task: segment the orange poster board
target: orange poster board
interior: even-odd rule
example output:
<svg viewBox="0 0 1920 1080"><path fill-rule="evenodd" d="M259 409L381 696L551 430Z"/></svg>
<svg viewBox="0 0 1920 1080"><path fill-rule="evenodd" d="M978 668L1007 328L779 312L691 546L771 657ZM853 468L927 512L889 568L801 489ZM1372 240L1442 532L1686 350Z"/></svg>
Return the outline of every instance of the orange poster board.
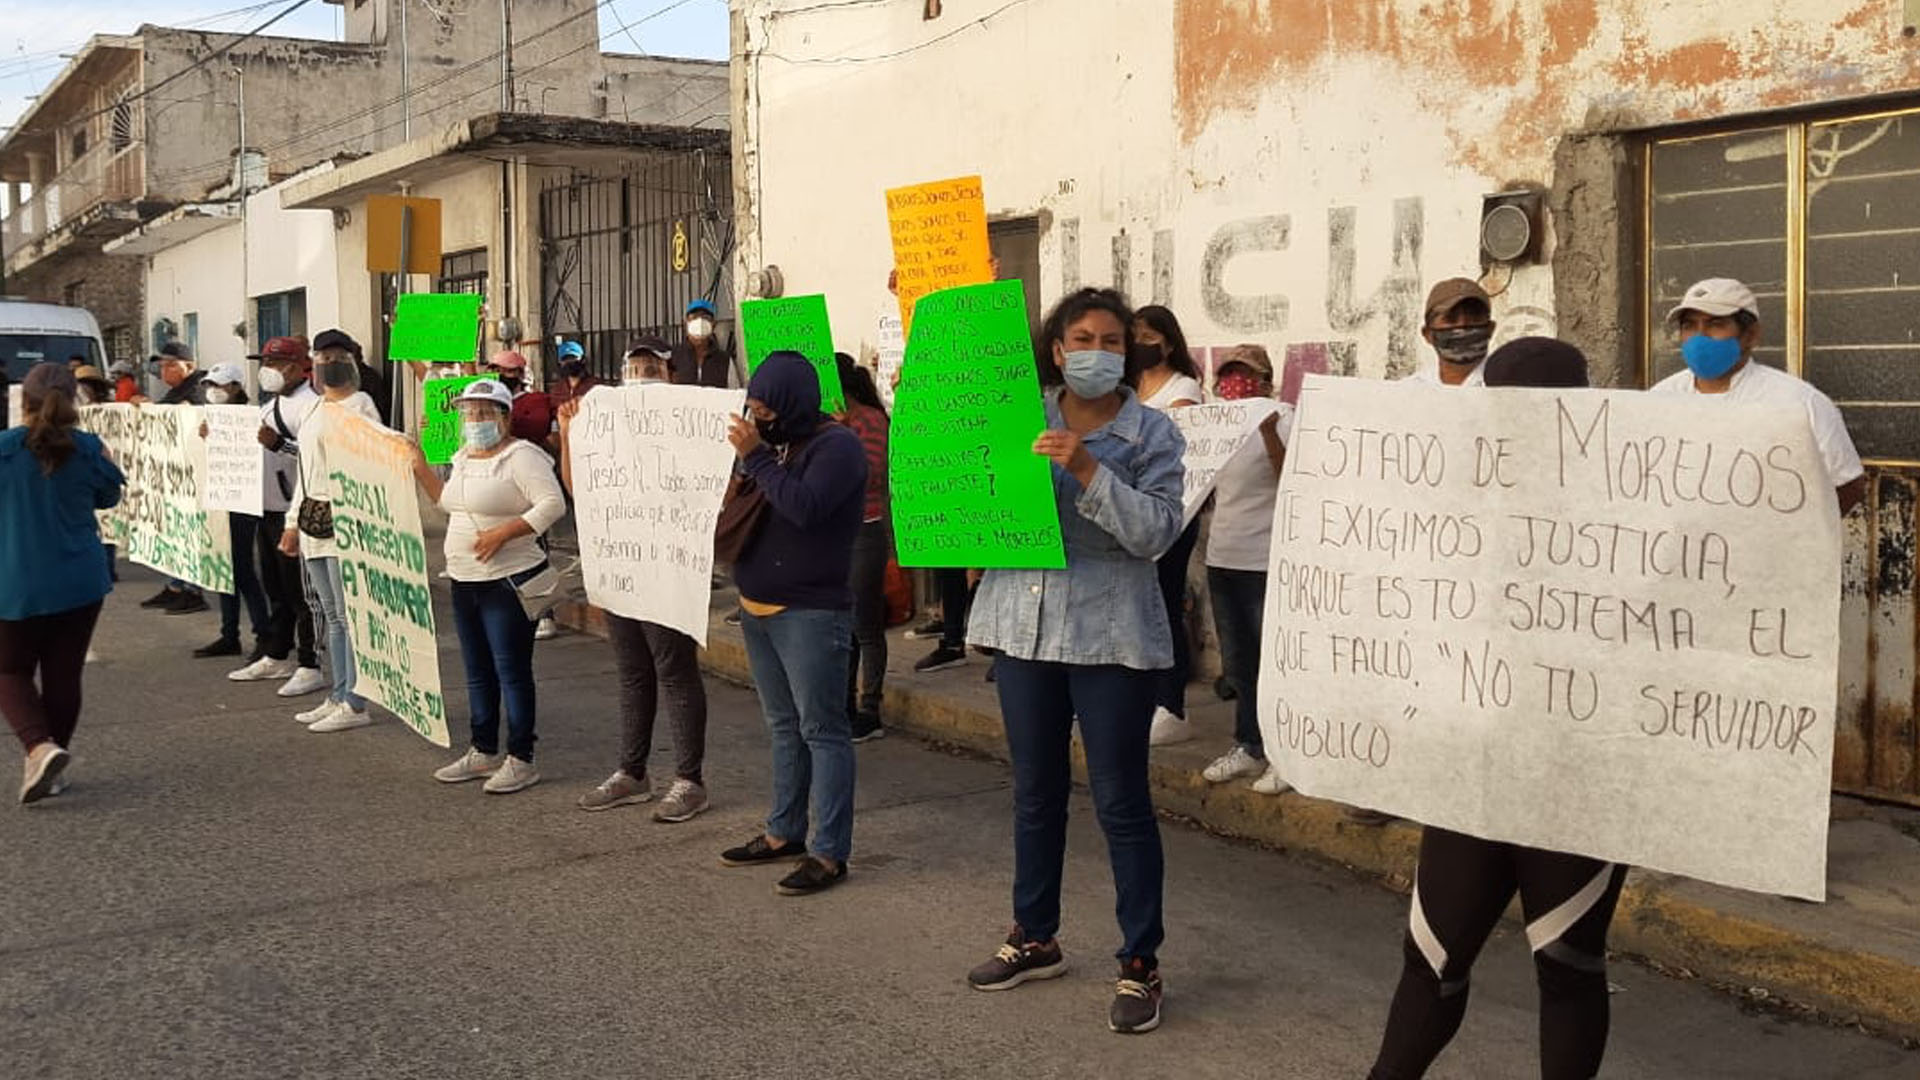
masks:
<svg viewBox="0 0 1920 1080"><path fill-rule="evenodd" d="M897 276L896 289L905 333L910 334L913 308L920 297L941 289L992 282L993 276L981 177L968 176L891 189L885 193Z"/></svg>

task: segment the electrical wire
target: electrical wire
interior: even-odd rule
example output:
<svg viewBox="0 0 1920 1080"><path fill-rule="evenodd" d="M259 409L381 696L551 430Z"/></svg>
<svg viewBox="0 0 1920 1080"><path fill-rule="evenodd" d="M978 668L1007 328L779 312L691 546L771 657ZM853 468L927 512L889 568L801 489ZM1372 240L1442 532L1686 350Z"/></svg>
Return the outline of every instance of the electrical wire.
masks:
<svg viewBox="0 0 1920 1080"><path fill-rule="evenodd" d="M988 21L1014 8L1022 6L1031 0L1010 0L1000 7L932 38L914 45L883 53L861 56L800 57L796 58L763 49L753 55L801 66L830 66L886 62L906 56L941 43L969 30L985 25ZM826 7L853 6L849 4L825 4L809 9L796 9L792 12L778 12L774 15L797 13L802 10L815 10Z"/></svg>

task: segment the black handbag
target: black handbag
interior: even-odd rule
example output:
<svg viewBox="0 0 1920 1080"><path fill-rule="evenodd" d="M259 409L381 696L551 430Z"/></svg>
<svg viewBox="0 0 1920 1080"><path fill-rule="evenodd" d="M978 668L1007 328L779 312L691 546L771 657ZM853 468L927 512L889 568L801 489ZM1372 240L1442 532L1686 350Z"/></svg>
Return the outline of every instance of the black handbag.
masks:
<svg viewBox="0 0 1920 1080"><path fill-rule="evenodd" d="M335 534L330 502L319 500L304 496L297 512L297 526L300 533L314 539L332 539Z"/></svg>

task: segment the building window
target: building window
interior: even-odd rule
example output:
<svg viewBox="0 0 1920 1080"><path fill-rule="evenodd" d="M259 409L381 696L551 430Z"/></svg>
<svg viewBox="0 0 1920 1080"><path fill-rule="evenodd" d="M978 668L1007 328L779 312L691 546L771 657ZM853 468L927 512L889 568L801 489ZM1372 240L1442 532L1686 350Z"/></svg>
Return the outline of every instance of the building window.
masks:
<svg viewBox="0 0 1920 1080"><path fill-rule="evenodd" d="M70 161L77 161L85 155L89 146L88 134L85 128L79 128L73 132L70 142Z"/></svg>
<svg viewBox="0 0 1920 1080"><path fill-rule="evenodd" d="M136 360L137 346L134 331L131 327L123 325L108 327L103 333L109 360Z"/></svg>
<svg viewBox="0 0 1920 1080"><path fill-rule="evenodd" d="M1800 375L1835 400L1863 457L1883 461L1920 461L1920 109L1653 142L1648 159L1647 376L1650 382L1680 369L1677 350L1667 338L1662 319L1691 281L1718 276L1739 278L1751 286L1760 300L1763 337L1755 359Z"/></svg>
<svg viewBox="0 0 1920 1080"><path fill-rule="evenodd" d="M111 113L109 138L111 151L117 154L130 148L134 141L134 103L124 94L114 103Z"/></svg>
<svg viewBox="0 0 1920 1080"><path fill-rule="evenodd" d="M182 316L182 340L185 344L189 354L197 358L199 354L198 330L199 326L197 312L188 312Z"/></svg>
<svg viewBox="0 0 1920 1080"><path fill-rule="evenodd" d="M84 307L84 301L85 279L68 282L62 290L62 304L71 307Z"/></svg>
<svg viewBox="0 0 1920 1080"><path fill-rule="evenodd" d="M488 275L487 249L482 248L443 255L441 269L435 285L435 291L441 293L485 294Z"/></svg>
<svg viewBox="0 0 1920 1080"><path fill-rule="evenodd" d="M286 336L303 336L307 334L307 319L304 288L260 296L255 299L255 318L256 346L261 347L271 338Z"/></svg>

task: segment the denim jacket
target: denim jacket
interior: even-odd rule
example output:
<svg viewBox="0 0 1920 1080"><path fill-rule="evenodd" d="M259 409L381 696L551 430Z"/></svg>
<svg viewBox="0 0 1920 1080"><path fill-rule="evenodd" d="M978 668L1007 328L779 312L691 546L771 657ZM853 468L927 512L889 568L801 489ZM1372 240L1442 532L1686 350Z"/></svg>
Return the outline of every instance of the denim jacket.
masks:
<svg viewBox="0 0 1920 1080"><path fill-rule="evenodd" d="M968 642L1022 659L1085 665L1118 665L1141 670L1165 669L1173 664L1172 640L1154 562L1181 535L1184 439L1166 415L1144 407L1132 392L1122 387L1123 405L1113 420L1085 436L1082 443L1097 462L1094 480L1084 488L1064 467L1053 465L1053 480L1068 566L1060 570L989 570L981 581L969 621ZM1057 389L1045 401L1048 428L1064 428Z"/></svg>

